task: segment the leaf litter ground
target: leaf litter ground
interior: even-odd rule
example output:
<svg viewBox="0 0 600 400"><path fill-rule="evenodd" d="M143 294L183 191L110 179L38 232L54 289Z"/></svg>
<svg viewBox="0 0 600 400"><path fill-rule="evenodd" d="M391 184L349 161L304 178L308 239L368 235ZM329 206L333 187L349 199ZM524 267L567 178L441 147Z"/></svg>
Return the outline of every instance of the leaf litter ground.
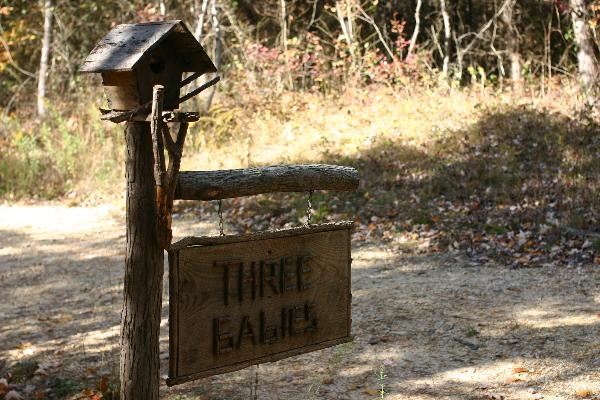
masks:
<svg viewBox="0 0 600 400"><path fill-rule="evenodd" d="M491 260L484 262L459 249L441 252L422 251L425 241L419 236L408 236L403 232L392 232L386 240L365 235L359 230L353 243L353 323L354 343L259 366L259 399L377 399L383 386L387 399L571 399L600 397L600 295L597 290L600 271L593 263L584 264L548 262L535 268L517 268ZM110 206L84 208L49 206L0 206L0 370L0 398L49 399L82 399L111 398L118 369L118 343L124 245L123 210ZM162 384L161 396L168 399L248 399L254 372L249 369L170 388ZM187 207L175 215L176 236L217 232L216 214ZM168 290L165 282L161 339L161 375L167 372Z"/></svg>
<svg viewBox="0 0 600 400"><path fill-rule="evenodd" d="M226 160L210 158L219 165L196 165L198 148L187 152L184 169L236 168L247 154L248 164L312 161L352 165L360 169L361 186L355 195L314 194L314 222L351 218L357 223L353 241L353 343L259 367L259 399L380 399L382 387L388 399L570 399L600 397L600 310L597 291L600 259L599 126L585 115L573 113L564 88L553 93L542 98L456 92L447 94L416 91L407 96L397 91L361 91L322 103L301 96L289 99L298 110L246 116L244 132L265 132L251 137L247 149L234 145L242 138L234 137L222 147L201 149L229 154ZM113 398L118 366L118 345L124 242L124 210L112 206L70 208L60 205L0 207L0 396L7 398L78 399ZM282 194L224 201L226 232L238 233L297 225L303 221L307 197ZM164 399L249 399L253 371L245 370L169 389L161 386ZM177 236L217 231L215 206L178 203L174 220ZM162 375L167 374L167 287L165 283L161 344ZM268 130L251 124L268 121Z"/></svg>

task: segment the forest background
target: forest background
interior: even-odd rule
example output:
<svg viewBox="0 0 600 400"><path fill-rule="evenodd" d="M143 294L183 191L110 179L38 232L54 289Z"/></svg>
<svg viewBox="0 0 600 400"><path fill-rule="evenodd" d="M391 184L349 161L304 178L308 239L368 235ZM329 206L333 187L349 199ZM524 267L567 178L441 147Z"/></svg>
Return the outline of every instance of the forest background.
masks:
<svg viewBox="0 0 600 400"><path fill-rule="evenodd" d="M448 0L228 1L218 0L85 2L62 0L1 0L0 19L0 195L6 202L57 199L73 204L90 204L123 198L123 127L100 121L99 107L107 105L97 77L77 73L80 65L97 41L116 24L182 18L217 63L222 80L217 89L186 107L203 112L200 121L193 126L185 152L184 169L207 169L292 162L330 162L358 166L364 182L353 198L317 197L316 221L350 215L358 221L357 238L371 238L419 240L419 251L466 250L474 254L504 258L515 265L531 265L564 258L576 263L596 261L600 243L595 233L600 211L597 192L600 167L597 156L600 145L596 115L600 2L583 0ZM301 195L237 200L227 213L240 231L274 225L296 216L303 206ZM269 211L269 201L277 201L278 212Z"/></svg>
<svg viewBox="0 0 600 400"><path fill-rule="evenodd" d="M99 108L108 107L99 77L78 72L83 60L102 37L119 23L182 19L219 67L220 84L184 105L186 110L200 111L200 120L190 125L181 170L207 170L290 163L327 163L357 167L362 181L357 192L349 194L315 192L312 198L313 222L353 220L353 344L261 367L261 392L296 398L383 398L385 391L395 398L507 398L593 398L600 397L597 287L600 261L600 115L599 110L600 0L116 0L94 1L52 0L0 0L0 287L8 287L0 301L0 397L9 398L9 389L35 399L115 398L118 391L118 333L123 289L125 165L124 125L101 121ZM307 193L263 195L223 200L224 230L228 234L296 226L306 218ZM217 202L177 202L173 215L175 236L217 233ZM248 377L244 371L186 388L160 389L165 398L182 399L195 390L198 398L247 398ZM167 325L162 324L160 360L167 362Z"/></svg>

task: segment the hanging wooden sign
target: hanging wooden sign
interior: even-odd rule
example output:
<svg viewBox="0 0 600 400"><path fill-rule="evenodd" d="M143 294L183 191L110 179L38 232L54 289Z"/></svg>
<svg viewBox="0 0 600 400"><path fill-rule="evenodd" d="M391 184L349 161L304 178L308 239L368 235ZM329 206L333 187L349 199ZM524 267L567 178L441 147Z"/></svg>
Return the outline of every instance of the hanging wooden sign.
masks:
<svg viewBox="0 0 600 400"><path fill-rule="evenodd" d="M269 362L351 341L350 241L352 221L247 235L235 236L187 238L173 245L169 251L170 271L170 351L169 386L212 375L238 370L254 364Z"/></svg>

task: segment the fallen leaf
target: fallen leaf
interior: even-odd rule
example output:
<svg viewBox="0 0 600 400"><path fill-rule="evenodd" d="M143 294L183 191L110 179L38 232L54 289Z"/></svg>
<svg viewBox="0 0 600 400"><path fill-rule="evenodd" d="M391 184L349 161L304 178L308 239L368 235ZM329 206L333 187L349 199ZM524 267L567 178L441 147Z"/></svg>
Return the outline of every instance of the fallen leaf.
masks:
<svg viewBox="0 0 600 400"><path fill-rule="evenodd" d="M505 382L508 384L512 383L523 382L523 379L514 377L508 377Z"/></svg>
<svg viewBox="0 0 600 400"><path fill-rule="evenodd" d="M52 323L59 324L63 324L71 321L73 318L71 315L67 314L59 314L57 315L49 318Z"/></svg>
<svg viewBox="0 0 600 400"><path fill-rule="evenodd" d="M3 379L0 379L0 396L5 395L8 391L8 383L6 379L5 378L1 378Z"/></svg>
<svg viewBox="0 0 600 400"><path fill-rule="evenodd" d="M108 388L109 379L106 375L102 377L97 386L98 390L99 390L104 393L105 392L109 389Z"/></svg>
<svg viewBox="0 0 600 400"><path fill-rule="evenodd" d="M35 399L37 400L41 400L45 399L46 393L42 391L37 391L35 394Z"/></svg>
<svg viewBox="0 0 600 400"><path fill-rule="evenodd" d="M26 349L32 346L32 343L30 342L21 342L18 346L17 344L17 349L22 350Z"/></svg>
<svg viewBox="0 0 600 400"><path fill-rule="evenodd" d="M22 400L23 398L17 391L13 390L11 390L5 395L4 400Z"/></svg>
<svg viewBox="0 0 600 400"><path fill-rule="evenodd" d="M73 399L76 400L100 400L104 397L100 394L93 390L89 388L85 388Z"/></svg>
<svg viewBox="0 0 600 400"><path fill-rule="evenodd" d="M334 384L333 383L333 379L329 377L324 379L323 379L322 383L328 385Z"/></svg>
<svg viewBox="0 0 600 400"><path fill-rule="evenodd" d="M511 371L514 373L527 373L530 371L526 368L522 367L516 367Z"/></svg>
<svg viewBox="0 0 600 400"><path fill-rule="evenodd" d="M593 392L591 390L583 389L579 389L581 390L577 390L575 393L578 397L582 397L583 398L592 396Z"/></svg>
<svg viewBox="0 0 600 400"><path fill-rule="evenodd" d="M366 389L362 392L369 395L376 395L380 393L381 392L377 389Z"/></svg>

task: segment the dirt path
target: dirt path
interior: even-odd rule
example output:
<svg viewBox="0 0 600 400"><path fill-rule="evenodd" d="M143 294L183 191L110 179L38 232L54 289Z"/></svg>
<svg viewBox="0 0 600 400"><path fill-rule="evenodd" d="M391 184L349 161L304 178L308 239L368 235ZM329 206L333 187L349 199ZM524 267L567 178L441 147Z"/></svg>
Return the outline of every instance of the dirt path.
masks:
<svg viewBox="0 0 600 400"><path fill-rule="evenodd" d="M598 288L600 269L592 266L580 269L558 265L535 269L513 269L495 264L478 265L460 254L403 255L394 242L385 244L355 243L353 270L353 331L356 336L355 343L259 366L259 399L377 399L382 383L389 399L573 399L600 396L600 296ZM71 398L85 386L93 387L101 375L116 373L124 239L123 210L112 206L92 208L70 208L59 206L0 206L0 369L15 372L15 366L33 365L38 373L18 386L22 394L33 393L40 387L51 387L46 398ZM164 399L249 399L252 373L250 369L198 381L172 389L162 388ZM175 216L176 235L216 233L215 221L202 223L192 214ZM167 327L167 293L165 284L161 357L166 375Z"/></svg>

